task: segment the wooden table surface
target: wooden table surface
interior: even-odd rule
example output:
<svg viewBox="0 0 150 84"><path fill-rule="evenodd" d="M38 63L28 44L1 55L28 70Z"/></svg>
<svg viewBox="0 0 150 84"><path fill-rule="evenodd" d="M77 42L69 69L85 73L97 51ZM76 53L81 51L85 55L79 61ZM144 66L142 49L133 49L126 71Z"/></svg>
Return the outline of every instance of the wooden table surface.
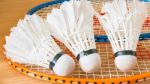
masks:
<svg viewBox="0 0 150 84"><path fill-rule="evenodd" d="M47 81L44 81L37 79L24 75L19 72L18 72L11 67L7 62L8 61L4 60L3 54L1 54L2 52L2 38L9 33L10 28L16 25L16 24L20 18L24 18L22 17L26 14L27 10L43 2L48 1L50 0L0 0L0 84L52 84ZM150 84L150 81L145 81L147 82L138 83L141 84Z"/></svg>

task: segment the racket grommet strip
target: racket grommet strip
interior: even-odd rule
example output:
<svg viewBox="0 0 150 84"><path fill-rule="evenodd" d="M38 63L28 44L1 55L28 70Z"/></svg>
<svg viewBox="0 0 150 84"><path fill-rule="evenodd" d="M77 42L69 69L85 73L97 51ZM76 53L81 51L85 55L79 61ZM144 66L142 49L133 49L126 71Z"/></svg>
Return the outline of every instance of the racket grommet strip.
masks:
<svg viewBox="0 0 150 84"><path fill-rule="evenodd" d="M102 84L105 84L105 82L102 82Z"/></svg>
<svg viewBox="0 0 150 84"><path fill-rule="evenodd" d="M114 82L110 83L113 84L114 84Z"/></svg>
<svg viewBox="0 0 150 84"><path fill-rule="evenodd" d="M70 81L70 84L81 84L81 82L80 81L76 82L74 81Z"/></svg>
<svg viewBox="0 0 150 84"><path fill-rule="evenodd" d="M138 79L134 81L136 82L134 83L138 83Z"/></svg>
<svg viewBox="0 0 150 84"><path fill-rule="evenodd" d="M67 81L63 80L61 81L64 83Z"/></svg>
<svg viewBox="0 0 150 84"><path fill-rule="evenodd" d="M16 68L17 68L17 66L13 66Z"/></svg>
<svg viewBox="0 0 150 84"><path fill-rule="evenodd" d="M55 79L56 82L65 83L67 81L63 80Z"/></svg>
<svg viewBox="0 0 150 84"><path fill-rule="evenodd" d="M58 81L58 79L55 79L55 81Z"/></svg>
<svg viewBox="0 0 150 84"><path fill-rule="evenodd" d="M41 80L43 77L44 76L40 76Z"/></svg>
<svg viewBox="0 0 150 84"><path fill-rule="evenodd" d="M21 69L21 72L23 72L23 69Z"/></svg>
<svg viewBox="0 0 150 84"><path fill-rule="evenodd" d="M48 80L51 80L50 76L49 78L48 76Z"/></svg>
<svg viewBox="0 0 150 84"><path fill-rule="evenodd" d="M38 75L34 74L35 77Z"/></svg>
<svg viewBox="0 0 150 84"><path fill-rule="evenodd" d="M86 84L97 84L97 82L86 82Z"/></svg>

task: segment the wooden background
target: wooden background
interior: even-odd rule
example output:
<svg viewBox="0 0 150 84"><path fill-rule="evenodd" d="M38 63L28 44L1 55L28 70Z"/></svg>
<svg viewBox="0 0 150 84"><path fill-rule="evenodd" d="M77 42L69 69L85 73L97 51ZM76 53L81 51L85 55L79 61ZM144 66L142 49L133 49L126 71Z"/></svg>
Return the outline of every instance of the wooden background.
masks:
<svg viewBox="0 0 150 84"><path fill-rule="evenodd" d="M37 5L43 2L48 1L50 0L0 0L0 84L52 84L47 81L44 81L37 79L24 75L19 72L18 72L11 67L4 58L2 52L2 44L3 44L2 40L4 36L8 34L11 27L15 26L19 19L22 18L26 14L27 10L28 10ZM150 84L150 81L145 81L147 82L138 83L141 84Z"/></svg>

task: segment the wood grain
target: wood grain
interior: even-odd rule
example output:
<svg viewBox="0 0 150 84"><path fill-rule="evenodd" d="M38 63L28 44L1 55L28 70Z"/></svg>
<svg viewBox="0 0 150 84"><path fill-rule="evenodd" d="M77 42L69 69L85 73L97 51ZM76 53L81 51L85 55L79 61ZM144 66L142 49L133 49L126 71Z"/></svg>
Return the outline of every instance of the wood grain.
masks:
<svg viewBox="0 0 150 84"><path fill-rule="evenodd" d="M20 18L24 18L22 17L26 14L27 10L28 10L37 5L43 2L50 1L48 0L0 0L0 84L53 84L48 82L49 81L44 81L37 79L24 75L19 72L18 72L11 67L4 58L2 52L2 44L3 44L2 40L6 34L7 35L8 35L10 28L16 25L16 24ZM150 84L150 81L148 81L139 83L137 84Z"/></svg>

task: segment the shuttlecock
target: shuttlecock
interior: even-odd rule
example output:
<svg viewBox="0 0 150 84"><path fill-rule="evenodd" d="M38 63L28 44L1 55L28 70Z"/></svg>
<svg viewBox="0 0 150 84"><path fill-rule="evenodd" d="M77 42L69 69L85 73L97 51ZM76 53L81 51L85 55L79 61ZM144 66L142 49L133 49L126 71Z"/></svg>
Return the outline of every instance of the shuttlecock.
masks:
<svg viewBox="0 0 150 84"><path fill-rule="evenodd" d="M145 19L147 14L146 10L146 6L142 3L136 0L132 0L134 1L130 3L131 7L128 7L129 4L124 0L115 0L112 2L106 2L102 8L105 13L104 15L99 15L97 12L96 14L98 17L109 39L113 49L115 57L115 64L121 71L126 72L130 70L135 67L137 63L136 50L139 36L141 32L142 25Z"/></svg>
<svg viewBox="0 0 150 84"><path fill-rule="evenodd" d="M6 36L6 44L4 45L5 51L6 56L15 62L29 64L33 64L45 67L46 68L51 68L56 74L60 76L64 76L68 75L74 70L75 64L74 60L71 57L64 53L62 51L59 47L55 42L51 36L47 24L48 23L39 16L35 14L33 15L26 15L24 19L19 21L16 27L12 28L11 32L9 36Z"/></svg>
<svg viewBox="0 0 150 84"><path fill-rule="evenodd" d="M82 1L75 0L71 0L69 1L65 1L60 7L60 9L56 9L56 8L52 10L51 14L48 14L47 16L47 20L50 26L51 26L50 29L54 37L65 44L68 49L75 55L78 60L82 70L88 73L90 73L98 70L101 64L100 57L98 53L96 51L96 47L94 38L93 27L92 29L93 24L93 20L94 10L90 2L91 1L81 0Z"/></svg>

